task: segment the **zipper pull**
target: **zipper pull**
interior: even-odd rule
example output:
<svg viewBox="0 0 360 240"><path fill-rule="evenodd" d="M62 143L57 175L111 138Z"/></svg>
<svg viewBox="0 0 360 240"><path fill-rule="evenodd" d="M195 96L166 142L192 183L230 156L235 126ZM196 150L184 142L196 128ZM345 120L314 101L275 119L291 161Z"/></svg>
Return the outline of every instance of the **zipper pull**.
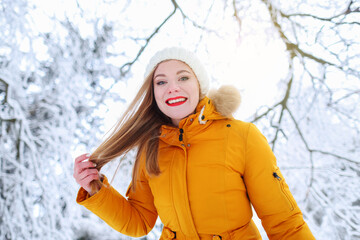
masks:
<svg viewBox="0 0 360 240"><path fill-rule="evenodd" d="M283 179L275 172L273 172L273 177L280 181Z"/></svg>
<svg viewBox="0 0 360 240"><path fill-rule="evenodd" d="M178 130L180 131L179 140L181 143L183 140L183 134L184 130L181 128Z"/></svg>

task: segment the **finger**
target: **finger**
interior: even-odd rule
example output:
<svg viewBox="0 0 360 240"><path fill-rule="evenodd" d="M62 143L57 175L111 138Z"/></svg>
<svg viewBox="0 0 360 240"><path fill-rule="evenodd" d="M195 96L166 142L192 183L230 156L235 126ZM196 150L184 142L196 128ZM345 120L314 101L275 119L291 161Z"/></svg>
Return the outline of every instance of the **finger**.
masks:
<svg viewBox="0 0 360 240"><path fill-rule="evenodd" d="M85 170L88 169L92 169L96 167L96 164L91 162L81 162L77 164L76 165L74 169L74 172L79 174Z"/></svg>
<svg viewBox="0 0 360 240"><path fill-rule="evenodd" d="M94 180L99 180L99 175L97 174L90 174L80 181L80 183L81 183L86 186L89 187L90 187L90 183Z"/></svg>
<svg viewBox="0 0 360 240"><path fill-rule="evenodd" d="M97 169L91 168L83 168L85 169L75 170L74 171L73 176L78 183L80 181L88 175L92 173L98 173Z"/></svg>
<svg viewBox="0 0 360 240"><path fill-rule="evenodd" d="M91 187L90 183L94 180L99 180L99 175L97 174L92 174L87 176L79 182L77 183L82 187L86 190L86 191L90 193L91 189Z"/></svg>
<svg viewBox="0 0 360 240"><path fill-rule="evenodd" d="M75 163L78 163L83 161L89 158L90 156L90 154L88 153L84 154L83 154L79 156L76 158L75 159Z"/></svg>
<svg viewBox="0 0 360 240"><path fill-rule="evenodd" d="M99 174L98 170L94 169L88 169L84 170L82 173L81 172L78 176L79 181L81 181L87 177L87 176L92 175L99 175Z"/></svg>
<svg viewBox="0 0 360 240"><path fill-rule="evenodd" d="M81 168L85 167L87 167L82 165L83 161L87 159L88 158L88 154L84 154L80 156L79 156L75 159L74 168L74 174L76 174L81 172L84 170ZM89 162L87 161L83 162L85 163Z"/></svg>

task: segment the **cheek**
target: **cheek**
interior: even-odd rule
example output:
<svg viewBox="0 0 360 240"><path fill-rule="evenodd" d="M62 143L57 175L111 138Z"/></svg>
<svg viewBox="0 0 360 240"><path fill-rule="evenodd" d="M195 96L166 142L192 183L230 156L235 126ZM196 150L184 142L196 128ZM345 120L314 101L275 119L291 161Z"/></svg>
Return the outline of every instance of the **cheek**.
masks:
<svg viewBox="0 0 360 240"><path fill-rule="evenodd" d="M200 89L198 83L197 83L193 85L192 90L192 94L195 96L197 97L194 99L199 98L200 94Z"/></svg>
<svg viewBox="0 0 360 240"><path fill-rule="evenodd" d="M157 104L158 106L162 101L162 95L160 89L155 87L154 90L154 97Z"/></svg>

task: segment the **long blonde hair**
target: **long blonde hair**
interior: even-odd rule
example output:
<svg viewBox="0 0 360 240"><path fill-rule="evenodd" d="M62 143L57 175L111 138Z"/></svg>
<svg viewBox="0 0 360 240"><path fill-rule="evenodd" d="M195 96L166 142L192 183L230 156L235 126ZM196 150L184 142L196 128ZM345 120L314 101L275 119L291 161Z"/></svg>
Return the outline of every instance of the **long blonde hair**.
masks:
<svg viewBox="0 0 360 240"><path fill-rule="evenodd" d="M141 155L145 150L146 156L146 170L151 175L159 175L160 171L157 159L158 151L160 126L164 124L171 124L170 118L163 114L158 107L155 101L154 95L153 76L155 70L153 70L146 79L134 99L115 126L112 132L91 155L89 160L96 164L96 168L100 171L103 166L116 158L126 153L133 148L138 148L132 174L132 181L133 183L137 180L139 169L139 160ZM91 182L92 190L99 189L102 185L101 180L95 180ZM132 186L135 191L135 184L132 185Z"/></svg>

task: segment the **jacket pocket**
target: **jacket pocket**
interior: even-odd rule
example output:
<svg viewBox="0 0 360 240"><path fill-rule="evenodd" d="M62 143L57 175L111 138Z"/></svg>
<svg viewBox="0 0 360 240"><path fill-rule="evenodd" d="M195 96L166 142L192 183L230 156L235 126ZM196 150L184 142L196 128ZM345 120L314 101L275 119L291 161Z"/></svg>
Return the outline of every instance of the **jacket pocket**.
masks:
<svg viewBox="0 0 360 240"><path fill-rule="evenodd" d="M295 205L295 201L290 191L288 186L285 181L285 180L278 167L277 167L273 173L273 176L277 181L279 185L279 187L284 198L288 204L291 211L294 210L296 203Z"/></svg>

